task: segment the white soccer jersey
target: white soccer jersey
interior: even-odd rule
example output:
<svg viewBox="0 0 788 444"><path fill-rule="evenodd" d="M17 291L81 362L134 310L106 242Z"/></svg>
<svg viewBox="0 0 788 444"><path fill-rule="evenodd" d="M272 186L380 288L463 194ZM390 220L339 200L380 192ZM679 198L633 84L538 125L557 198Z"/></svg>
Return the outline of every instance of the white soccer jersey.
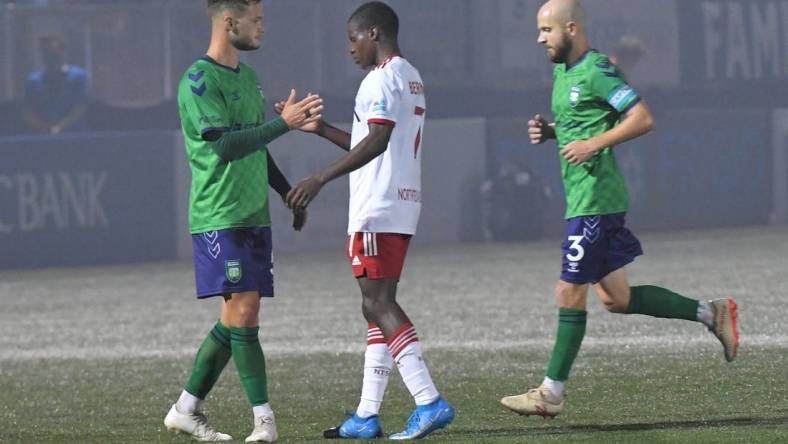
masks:
<svg viewBox="0 0 788 444"><path fill-rule="evenodd" d="M370 72L362 82L356 97L351 139L351 148L356 147L369 133L368 123L380 123L394 126L386 151L361 168L350 174L349 233L365 232L415 234L421 207L421 145L426 107L422 80L418 71L406 60L399 56L393 56Z"/></svg>

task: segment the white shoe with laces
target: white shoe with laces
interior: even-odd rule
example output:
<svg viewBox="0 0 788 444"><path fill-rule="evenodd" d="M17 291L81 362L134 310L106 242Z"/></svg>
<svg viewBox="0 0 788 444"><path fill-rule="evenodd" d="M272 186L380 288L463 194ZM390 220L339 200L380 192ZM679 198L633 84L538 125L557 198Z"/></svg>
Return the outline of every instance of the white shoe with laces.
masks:
<svg viewBox="0 0 788 444"><path fill-rule="evenodd" d="M254 421L254 429L250 435L246 438L245 442L273 442L277 440L278 436L274 415L270 414L264 416L256 417Z"/></svg>
<svg viewBox="0 0 788 444"><path fill-rule="evenodd" d="M230 435L218 432L213 427L209 425L206 417L203 413L198 411L188 414L184 414L178 411L174 403L164 420L164 425L168 430L189 435L196 440L206 442L229 441L233 440Z"/></svg>

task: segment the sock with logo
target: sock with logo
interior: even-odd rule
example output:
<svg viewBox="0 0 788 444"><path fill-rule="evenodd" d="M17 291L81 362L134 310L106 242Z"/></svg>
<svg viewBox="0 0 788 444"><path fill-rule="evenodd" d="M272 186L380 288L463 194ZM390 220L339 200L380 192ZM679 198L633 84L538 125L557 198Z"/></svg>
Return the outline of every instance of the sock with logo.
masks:
<svg viewBox="0 0 788 444"><path fill-rule="evenodd" d="M367 347L365 353L364 372L361 396L356 413L360 418L367 418L379 414L385 391L393 365L393 358L387 346L382 330L374 323L368 323Z"/></svg>
<svg viewBox="0 0 788 444"><path fill-rule="evenodd" d="M396 330L392 337L387 340L387 344L393 358L398 367L402 379L414 399L417 406L427 405L438 399L439 394L431 378L425 362L422 356L422 352L416 331L412 323L407 322Z"/></svg>
<svg viewBox="0 0 788 444"><path fill-rule="evenodd" d="M648 285L642 286L634 286L630 288L630 301L626 313L629 314L641 314L661 318L682 319L694 321L699 321L699 302L693 299L687 298L671 291L660 287Z"/></svg>
<svg viewBox="0 0 788 444"><path fill-rule="evenodd" d="M243 388L252 406L260 406L268 403L267 381L265 360L258 336L259 327L231 327L231 343L233 359Z"/></svg>
<svg viewBox="0 0 788 444"><path fill-rule="evenodd" d="M230 330L218 321L212 330L204 340L197 353L191 374L184 388L184 392L190 395L182 394L179 399L177 409L182 413L190 413L199 409L199 402L194 399L204 400L216 382L231 356L230 335Z"/></svg>
<svg viewBox="0 0 788 444"><path fill-rule="evenodd" d="M559 310L559 319L557 335L546 375L550 379L556 381L565 382L568 378L571 368L580 348L586 329L587 312L585 310L561 307Z"/></svg>

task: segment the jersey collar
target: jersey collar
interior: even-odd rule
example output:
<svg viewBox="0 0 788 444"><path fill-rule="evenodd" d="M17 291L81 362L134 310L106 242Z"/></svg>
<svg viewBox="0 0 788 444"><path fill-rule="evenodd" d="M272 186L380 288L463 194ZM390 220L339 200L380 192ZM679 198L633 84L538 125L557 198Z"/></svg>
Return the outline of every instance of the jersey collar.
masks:
<svg viewBox="0 0 788 444"><path fill-rule="evenodd" d="M398 57L403 57L398 53L394 52L389 55L382 63L378 65L375 69L381 69L385 67L387 63L394 59Z"/></svg>
<svg viewBox="0 0 788 444"><path fill-rule="evenodd" d="M574 63L570 64L565 64L565 72L567 72L581 63L582 63L591 52L595 52L596 50L592 48L593 49L589 49L580 56Z"/></svg>
<svg viewBox="0 0 788 444"><path fill-rule="evenodd" d="M224 65L219 63L208 55L203 56L199 59L206 61L226 70L233 72L237 74L240 73L240 62L238 67L234 68Z"/></svg>

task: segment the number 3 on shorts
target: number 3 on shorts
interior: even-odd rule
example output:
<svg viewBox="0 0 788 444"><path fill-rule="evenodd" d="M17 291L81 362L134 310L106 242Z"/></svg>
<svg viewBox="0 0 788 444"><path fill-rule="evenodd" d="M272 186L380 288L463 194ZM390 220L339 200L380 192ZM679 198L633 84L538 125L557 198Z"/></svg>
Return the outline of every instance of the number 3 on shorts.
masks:
<svg viewBox="0 0 788 444"><path fill-rule="evenodd" d="M584 249L580 243L584 236L568 236L568 240L572 243L569 247L570 250L573 250L577 253L573 254L566 254L566 258L570 261L575 262L579 261L583 258L584 254Z"/></svg>

